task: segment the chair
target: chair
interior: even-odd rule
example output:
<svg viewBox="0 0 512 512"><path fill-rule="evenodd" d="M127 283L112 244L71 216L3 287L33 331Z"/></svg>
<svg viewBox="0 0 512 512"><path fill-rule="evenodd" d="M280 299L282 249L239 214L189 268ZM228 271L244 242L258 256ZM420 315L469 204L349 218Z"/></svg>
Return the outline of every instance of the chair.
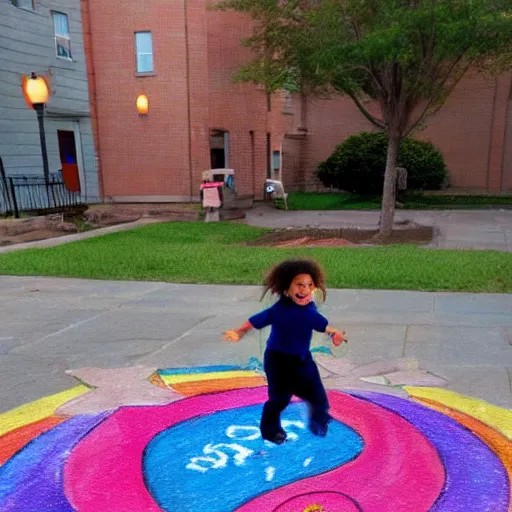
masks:
<svg viewBox="0 0 512 512"><path fill-rule="evenodd" d="M285 205L285 209L288 210L288 206L287 202L288 194L284 191L284 187L282 182L278 180L266 179L265 184L264 197L265 201L271 200L275 203L276 199L283 199Z"/></svg>

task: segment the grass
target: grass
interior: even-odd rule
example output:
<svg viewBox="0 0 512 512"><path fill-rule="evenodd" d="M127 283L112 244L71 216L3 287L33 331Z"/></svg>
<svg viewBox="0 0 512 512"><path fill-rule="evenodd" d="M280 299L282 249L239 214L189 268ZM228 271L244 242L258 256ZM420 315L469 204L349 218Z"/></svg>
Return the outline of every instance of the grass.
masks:
<svg viewBox="0 0 512 512"><path fill-rule="evenodd" d="M404 209L474 209L494 207L505 207L512 208L512 196L460 195L429 194L409 193L402 199L399 208ZM344 193L314 193L308 192L302 193L296 192L289 195L288 204L290 210L343 210L347 209L354 210L381 209L381 196L372 196ZM278 207L285 208L281 202Z"/></svg>
<svg viewBox="0 0 512 512"><path fill-rule="evenodd" d="M241 243L257 238L268 230L239 224L187 222L172 222L152 225L46 249L34 249L0 254L0 274L74 277L121 280L143 280L193 283L260 284L264 271L270 265L287 257L305 256L317 258L327 269L329 288L400 289L434 291L440 290L482 292L512 292L512 254L489 251L446 251L422 249L411 246L283 249L247 246Z"/></svg>

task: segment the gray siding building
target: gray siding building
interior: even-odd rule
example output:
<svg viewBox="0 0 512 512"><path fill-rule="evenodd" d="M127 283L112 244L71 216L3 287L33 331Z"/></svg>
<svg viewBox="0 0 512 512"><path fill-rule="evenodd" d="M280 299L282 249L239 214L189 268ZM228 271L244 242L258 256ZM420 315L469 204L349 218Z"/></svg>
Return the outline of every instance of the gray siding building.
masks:
<svg viewBox="0 0 512 512"><path fill-rule="evenodd" d="M0 0L0 152L7 176L43 176L43 165L36 112L28 107L23 95L21 77L32 72L49 78L51 83L51 94L45 112L44 120L50 173L57 173L65 163L77 173L83 200L90 203L99 201L98 172L90 113L89 96L81 17L80 0Z"/></svg>

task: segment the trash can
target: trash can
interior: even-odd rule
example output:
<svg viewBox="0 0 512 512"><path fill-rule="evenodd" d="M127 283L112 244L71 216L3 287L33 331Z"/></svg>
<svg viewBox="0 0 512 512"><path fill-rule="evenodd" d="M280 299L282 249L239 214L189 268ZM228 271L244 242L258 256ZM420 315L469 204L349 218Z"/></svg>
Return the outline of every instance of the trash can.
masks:
<svg viewBox="0 0 512 512"><path fill-rule="evenodd" d="M210 222L219 221L220 219L219 211L222 204L222 192L223 182L203 182L200 187L201 203L206 212L205 222Z"/></svg>
<svg viewBox="0 0 512 512"><path fill-rule="evenodd" d="M232 169L217 169L211 169L202 172L202 183L222 183L221 192L220 190L222 203L221 208L226 209L236 207L236 201L237 197L235 185L235 171Z"/></svg>

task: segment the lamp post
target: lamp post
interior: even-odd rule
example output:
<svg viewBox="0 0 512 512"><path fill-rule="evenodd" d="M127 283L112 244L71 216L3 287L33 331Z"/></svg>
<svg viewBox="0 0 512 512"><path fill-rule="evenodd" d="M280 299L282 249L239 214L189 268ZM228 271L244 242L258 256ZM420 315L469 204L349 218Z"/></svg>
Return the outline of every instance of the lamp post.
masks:
<svg viewBox="0 0 512 512"><path fill-rule="evenodd" d="M45 181L48 183L49 179L49 170L47 150L44 127L44 109L49 97L49 88L44 78L38 76L32 72L30 78L26 80L25 87L25 92L37 115L38 122L43 163L43 168Z"/></svg>

